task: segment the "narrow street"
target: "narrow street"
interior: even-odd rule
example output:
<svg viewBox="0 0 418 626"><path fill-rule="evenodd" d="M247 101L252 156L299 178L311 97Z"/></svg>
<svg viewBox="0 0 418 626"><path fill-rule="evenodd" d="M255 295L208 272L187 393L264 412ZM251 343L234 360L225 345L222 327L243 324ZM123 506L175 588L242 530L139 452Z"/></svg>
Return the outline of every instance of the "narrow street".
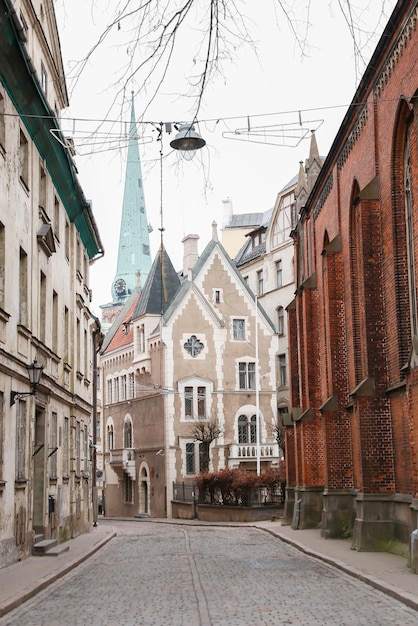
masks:
<svg viewBox="0 0 418 626"><path fill-rule="evenodd" d="M60 626L74 625L105 626L257 626L291 624L304 626L321 624L379 626L402 624L406 626L417 623L417 613L403 604L334 568L305 555L263 531L249 527L186 526L148 522L117 522L99 521L117 527L119 535L83 564L17 609L0 618L0 625L34 626L56 624Z"/></svg>

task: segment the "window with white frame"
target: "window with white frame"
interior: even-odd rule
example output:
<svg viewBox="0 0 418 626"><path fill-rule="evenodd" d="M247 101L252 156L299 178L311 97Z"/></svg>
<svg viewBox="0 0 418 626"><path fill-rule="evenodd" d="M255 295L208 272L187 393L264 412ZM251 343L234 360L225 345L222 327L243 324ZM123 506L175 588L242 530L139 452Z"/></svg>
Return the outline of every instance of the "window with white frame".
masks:
<svg viewBox="0 0 418 626"><path fill-rule="evenodd" d="M184 395L185 417L189 419L202 419L206 417L206 387L202 386L184 386Z"/></svg>
<svg viewBox="0 0 418 626"><path fill-rule="evenodd" d="M263 270L259 270L258 272L257 270L257 295L261 297L264 293L264 274Z"/></svg>
<svg viewBox="0 0 418 626"><path fill-rule="evenodd" d="M283 286L283 268L282 261L281 259L276 261L276 287L280 288L281 287Z"/></svg>
<svg viewBox="0 0 418 626"><path fill-rule="evenodd" d="M107 403L110 404L113 402L112 385L112 380L107 380Z"/></svg>
<svg viewBox="0 0 418 626"><path fill-rule="evenodd" d="M114 433L113 424L108 424L107 427L107 450L109 450L109 451L114 449Z"/></svg>
<svg viewBox="0 0 418 626"><path fill-rule="evenodd" d="M238 366L239 376L239 389L255 389L255 362L248 361L250 362L239 362Z"/></svg>
<svg viewBox="0 0 418 626"><path fill-rule="evenodd" d="M238 417L238 442L244 444L256 443L257 439L257 424L256 415L248 416L243 414Z"/></svg>
<svg viewBox="0 0 418 626"><path fill-rule="evenodd" d="M132 371L128 376L129 376L129 396L130 398L134 398L135 396L135 375Z"/></svg>
<svg viewBox="0 0 418 626"><path fill-rule="evenodd" d="M232 321L233 327L233 339L242 341L245 340L245 319L234 318Z"/></svg>
<svg viewBox="0 0 418 626"><path fill-rule="evenodd" d="M187 475L194 475L201 472L203 467L203 444L200 442L186 442L185 447L185 471Z"/></svg>
<svg viewBox="0 0 418 626"><path fill-rule="evenodd" d="M287 373L286 360L286 356L285 354L282 354L278 355L278 382L279 386L283 387L287 385Z"/></svg>
<svg viewBox="0 0 418 626"><path fill-rule="evenodd" d="M284 335L284 317L285 319L284 312L284 308L280 306L277 309L277 331L279 335Z"/></svg>

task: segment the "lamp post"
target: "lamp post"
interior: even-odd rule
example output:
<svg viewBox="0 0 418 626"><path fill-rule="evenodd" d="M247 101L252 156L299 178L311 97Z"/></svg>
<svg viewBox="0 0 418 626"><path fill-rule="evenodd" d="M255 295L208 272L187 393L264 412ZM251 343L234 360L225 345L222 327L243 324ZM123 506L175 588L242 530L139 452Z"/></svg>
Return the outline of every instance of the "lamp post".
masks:
<svg viewBox="0 0 418 626"><path fill-rule="evenodd" d="M36 359L34 359L33 363L26 366L31 387L32 390L29 392L23 392L11 391L10 402L10 406L14 405L16 400L22 398L26 396L35 395L38 384L39 385L44 366L37 363Z"/></svg>

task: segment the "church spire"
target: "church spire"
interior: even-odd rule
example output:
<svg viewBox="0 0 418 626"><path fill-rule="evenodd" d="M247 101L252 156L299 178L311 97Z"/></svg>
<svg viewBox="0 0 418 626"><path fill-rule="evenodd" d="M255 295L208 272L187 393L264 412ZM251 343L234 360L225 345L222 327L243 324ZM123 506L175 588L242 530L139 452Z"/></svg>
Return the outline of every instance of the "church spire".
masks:
<svg viewBox="0 0 418 626"><path fill-rule="evenodd" d="M134 100L134 94L132 91L132 98L130 128L122 212L117 267L116 274L112 284L112 297L114 303L125 301L128 296L137 287L137 276L140 271L142 287L143 286L151 268L151 260L149 236L149 229L146 211L140 158L138 144L138 137L135 117Z"/></svg>

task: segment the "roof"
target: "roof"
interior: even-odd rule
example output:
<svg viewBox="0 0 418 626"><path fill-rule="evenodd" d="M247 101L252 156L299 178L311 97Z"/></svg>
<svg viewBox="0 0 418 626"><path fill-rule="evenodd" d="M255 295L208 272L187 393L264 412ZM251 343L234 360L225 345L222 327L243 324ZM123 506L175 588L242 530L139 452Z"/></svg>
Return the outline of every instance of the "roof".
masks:
<svg viewBox="0 0 418 626"><path fill-rule="evenodd" d="M132 319L134 309L141 295L141 291L137 290L128 298L109 330L106 334L101 349L101 353L103 354L107 351L114 350L130 344L133 342L133 326L129 323Z"/></svg>
<svg viewBox="0 0 418 626"><path fill-rule="evenodd" d="M142 293L133 313L133 317L137 318L147 314L163 314L170 304L179 288L181 283L180 279L163 245L156 255L149 274L144 286Z"/></svg>
<svg viewBox="0 0 418 626"><path fill-rule="evenodd" d="M263 213L244 213L240 214L232 215L231 220L225 226L225 228L253 228L258 226L263 218Z"/></svg>

